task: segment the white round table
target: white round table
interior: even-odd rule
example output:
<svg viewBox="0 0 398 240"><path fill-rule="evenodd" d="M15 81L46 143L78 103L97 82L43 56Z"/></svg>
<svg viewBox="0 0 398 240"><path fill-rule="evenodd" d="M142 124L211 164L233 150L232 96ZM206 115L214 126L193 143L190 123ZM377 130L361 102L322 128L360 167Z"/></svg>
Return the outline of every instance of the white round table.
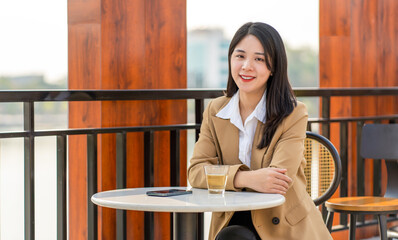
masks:
<svg viewBox="0 0 398 240"><path fill-rule="evenodd" d="M118 209L155 212L174 212L174 239L195 239L198 234L196 227L198 217L197 213L208 212L245 211L275 207L284 203L285 199L282 195L276 194L266 194L254 192L238 192L226 191L224 196L209 194L207 189L200 189L192 188L193 193L191 194L167 197L155 197L146 195L147 191L163 190L172 188L175 189L188 189L185 187L154 187L150 188L140 188L124 189L101 192L95 194L91 197L92 202L100 206Z"/></svg>

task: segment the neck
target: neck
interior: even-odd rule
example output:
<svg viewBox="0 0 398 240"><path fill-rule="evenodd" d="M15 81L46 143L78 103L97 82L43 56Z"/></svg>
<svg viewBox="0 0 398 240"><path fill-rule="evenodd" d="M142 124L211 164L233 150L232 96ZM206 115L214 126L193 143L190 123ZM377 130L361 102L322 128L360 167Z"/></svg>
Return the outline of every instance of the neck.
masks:
<svg viewBox="0 0 398 240"><path fill-rule="evenodd" d="M240 113L242 120L243 123L245 123L246 118L253 112L257 105L260 100L261 100L263 93L261 94L254 94L256 95L250 94L245 94L241 92L239 92L239 107Z"/></svg>
<svg viewBox="0 0 398 240"><path fill-rule="evenodd" d="M251 113L256 107L258 103L261 99L263 95L263 93L261 94L252 95L248 94L245 94L241 92L239 92L239 106L241 111L243 110L247 112L248 111Z"/></svg>

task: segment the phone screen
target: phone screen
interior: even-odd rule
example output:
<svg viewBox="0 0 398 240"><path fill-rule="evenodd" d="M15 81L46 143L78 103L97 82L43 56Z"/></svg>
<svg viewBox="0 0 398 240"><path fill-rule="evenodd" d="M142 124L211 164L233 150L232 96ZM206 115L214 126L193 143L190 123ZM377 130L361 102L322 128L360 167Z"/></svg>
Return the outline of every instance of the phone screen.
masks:
<svg viewBox="0 0 398 240"><path fill-rule="evenodd" d="M189 190L173 189L167 189L167 190L149 191L145 193L149 196L156 196L161 197L174 196L187 194L191 194L193 192Z"/></svg>

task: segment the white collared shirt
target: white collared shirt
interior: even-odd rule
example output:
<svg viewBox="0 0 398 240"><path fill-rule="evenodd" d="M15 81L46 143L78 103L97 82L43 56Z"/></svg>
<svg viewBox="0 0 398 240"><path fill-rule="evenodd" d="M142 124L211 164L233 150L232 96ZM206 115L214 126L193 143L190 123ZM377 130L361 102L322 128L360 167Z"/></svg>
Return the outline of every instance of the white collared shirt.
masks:
<svg viewBox="0 0 398 240"><path fill-rule="evenodd" d="M251 161L251 154L253 145L253 141L258 121L265 123L265 115L266 111L265 106L265 92L254 110L246 119L243 125L242 120L240 113L239 104L239 89L232 97L228 104L217 113L216 116L223 119L230 119L230 122L234 125L239 129L239 158L242 163L250 167Z"/></svg>

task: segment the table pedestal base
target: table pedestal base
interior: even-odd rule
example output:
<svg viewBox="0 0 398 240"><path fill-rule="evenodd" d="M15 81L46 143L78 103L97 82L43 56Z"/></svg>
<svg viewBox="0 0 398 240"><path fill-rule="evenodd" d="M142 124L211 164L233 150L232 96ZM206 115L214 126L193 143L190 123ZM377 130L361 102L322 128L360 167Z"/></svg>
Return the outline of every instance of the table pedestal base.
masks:
<svg viewBox="0 0 398 240"><path fill-rule="evenodd" d="M173 215L173 240L202 240L203 238L203 213L178 213L174 212Z"/></svg>

